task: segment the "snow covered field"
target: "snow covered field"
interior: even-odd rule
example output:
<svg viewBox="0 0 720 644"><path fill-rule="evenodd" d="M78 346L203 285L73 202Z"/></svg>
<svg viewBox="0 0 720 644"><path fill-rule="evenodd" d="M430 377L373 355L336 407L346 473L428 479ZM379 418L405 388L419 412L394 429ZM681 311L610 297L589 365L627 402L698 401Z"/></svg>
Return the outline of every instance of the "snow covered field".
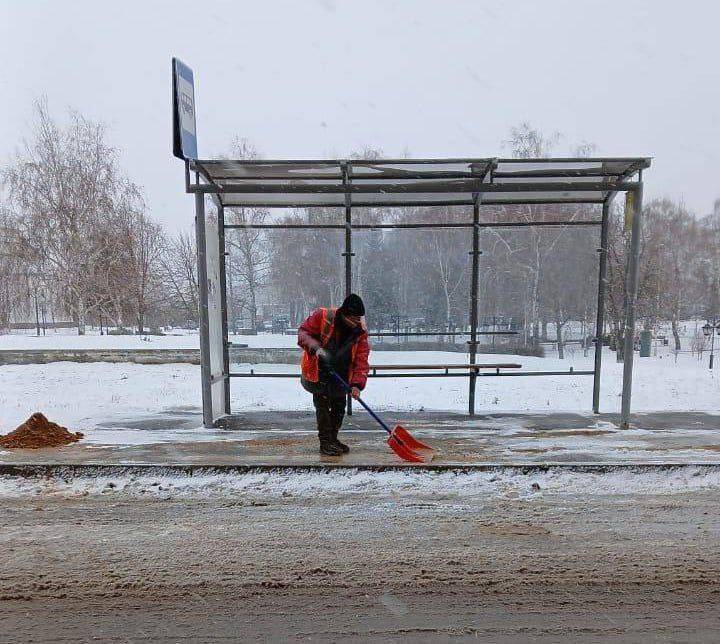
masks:
<svg viewBox="0 0 720 644"><path fill-rule="evenodd" d="M5 365L0 370L0 432L10 431L35 411L41 411L53 420L83 432L100 422L142 416L180 407L198 409L200 405L200 384L199 367L185 364L149 365L99 363L84 364L64 362L41 365ZM633 401L634 411L720 411L720 374L708 370L706 364L687 354L681 354L676 361L673 356L636 359ZM589 411L591 406L592 376L486 377L478 381L477 412L514 412ZM463 378L370 379L365 395L366 401L380 409L465 411L467 404L467 380ZM295 379L233 379L231 391L233 410L311 410L311 399ZM583 357L581 351L576 351L566 359L487 355L479 355L478 362L517 361L526 371L582 369L592 369L592 356ZM622 365L615 362L613 353L606 351L603 364L601 412L618 412L620 403ZM463 363L468 358L464 354L436 352L378 352L370 356L373 364L434 362ZM256 371L298 373L299 367L292 365L251 365ZM248 371L250 365L234 365L234 371Z"/></svg>
<svg viewBox="0 0 720 644"><path fill-rule="evenodd" d="M0 334L0 350L101 349L199 349L199 338L197 330L171 329L161 336L153 335L100 335L97 329L88 328L86 335L80 336L72 329L49 329L46 335L37 336L34 329L16 330L9 334ZM229 340L234 343L263 348L297 348L296 334L261 333L257 335L230 335ZM699 330L703 321L690 321L682 324L680 328L684 352L688 351L697 335L703 337ZM653 344L653 356L674 357L670 345L664 346L656 340ZM565 346L566 355L571 359L582 351L576 342ZM554 355L557 351L552 343L543 343L546 355ZM709 341L704 339L706 346L704 358L706 365ZM552 325L550 325L549 337L553 337ZM669 330L662 329L669 338ZM390 345L395 340L387 340Z"/></svg>

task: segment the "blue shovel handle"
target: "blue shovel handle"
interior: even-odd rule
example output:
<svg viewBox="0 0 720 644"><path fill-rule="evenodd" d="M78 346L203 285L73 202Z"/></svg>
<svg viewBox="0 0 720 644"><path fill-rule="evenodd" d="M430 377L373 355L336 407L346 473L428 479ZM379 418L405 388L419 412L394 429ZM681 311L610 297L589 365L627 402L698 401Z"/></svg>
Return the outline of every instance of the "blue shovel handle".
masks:
<svg viewBox="0 0 720 644"><path fill-rule="evenodd" d="M362 399L358 397L357 400L365 409L382 427L388 434L392 435L392 432L389 428ZM352 389L350 385L336 372L334 370L330 370L330 374L341 384L348 393L351 393Z"/></svg>

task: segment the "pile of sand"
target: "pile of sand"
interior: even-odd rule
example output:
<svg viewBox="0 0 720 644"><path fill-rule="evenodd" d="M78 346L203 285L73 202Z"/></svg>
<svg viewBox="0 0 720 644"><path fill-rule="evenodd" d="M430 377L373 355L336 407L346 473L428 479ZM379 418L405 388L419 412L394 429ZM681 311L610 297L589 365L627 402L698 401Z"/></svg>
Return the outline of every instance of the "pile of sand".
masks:
<svg viewBox="0 0 720 644"><path fill-rule="evenodd" d="M79 441L84 435L79 432L71 433L65 428L55 423L51 422L41 413L35 413L26 421L11 432L4 436L0 436L0 448L35 448L56 447Z"/></svg>

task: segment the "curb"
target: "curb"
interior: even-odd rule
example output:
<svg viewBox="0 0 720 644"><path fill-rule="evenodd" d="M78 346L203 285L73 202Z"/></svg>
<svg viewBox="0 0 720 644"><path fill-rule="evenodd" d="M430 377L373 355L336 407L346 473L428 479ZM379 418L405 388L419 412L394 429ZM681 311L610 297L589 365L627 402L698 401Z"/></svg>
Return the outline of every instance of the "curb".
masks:
<svg viewBox="0 0 720 644"><path fill-rule="evenodd" d="M504 463L500 462L466 465L429 465L327 464L243 465L221 464L140 464L136 463L76 464L71 463L41 464L30 463L0 464L0 476L24 478L55 478L68 479L123 475L128 476L152 475L159 476L179 475L196 476L214 474L241 475L255 473L305 474L307 473L368 471L373 472L432 472L436 473L451 472L458 474L480 472L501 472L514 471L523 475L547 472L551 470L600 474L618 471L641 474L681 469L720 469L720 462L633 462L627 463L605 462L593 462Z"/></svg>

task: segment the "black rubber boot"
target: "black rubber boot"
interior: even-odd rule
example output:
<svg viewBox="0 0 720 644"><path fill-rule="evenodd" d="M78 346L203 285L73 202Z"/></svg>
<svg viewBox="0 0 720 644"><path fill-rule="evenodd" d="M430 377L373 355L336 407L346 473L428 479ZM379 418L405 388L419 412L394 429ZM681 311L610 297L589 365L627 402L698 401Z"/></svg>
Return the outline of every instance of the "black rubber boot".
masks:
<svg viewBox="0 0 720 644"><path fill-rule="evenodd" d="M336 442L329 440L320 440L320 454L328 456L336 456L340 455L344 453L342 449Z"/></svg>
<svg viewBox="0 0 720 644"><path fill-rule="evenodd" d="M339 448L343 454L347 454L350 450L349 446L345 444L338 439L338 430L333 431L333 432L333 444Z"/></svg>

